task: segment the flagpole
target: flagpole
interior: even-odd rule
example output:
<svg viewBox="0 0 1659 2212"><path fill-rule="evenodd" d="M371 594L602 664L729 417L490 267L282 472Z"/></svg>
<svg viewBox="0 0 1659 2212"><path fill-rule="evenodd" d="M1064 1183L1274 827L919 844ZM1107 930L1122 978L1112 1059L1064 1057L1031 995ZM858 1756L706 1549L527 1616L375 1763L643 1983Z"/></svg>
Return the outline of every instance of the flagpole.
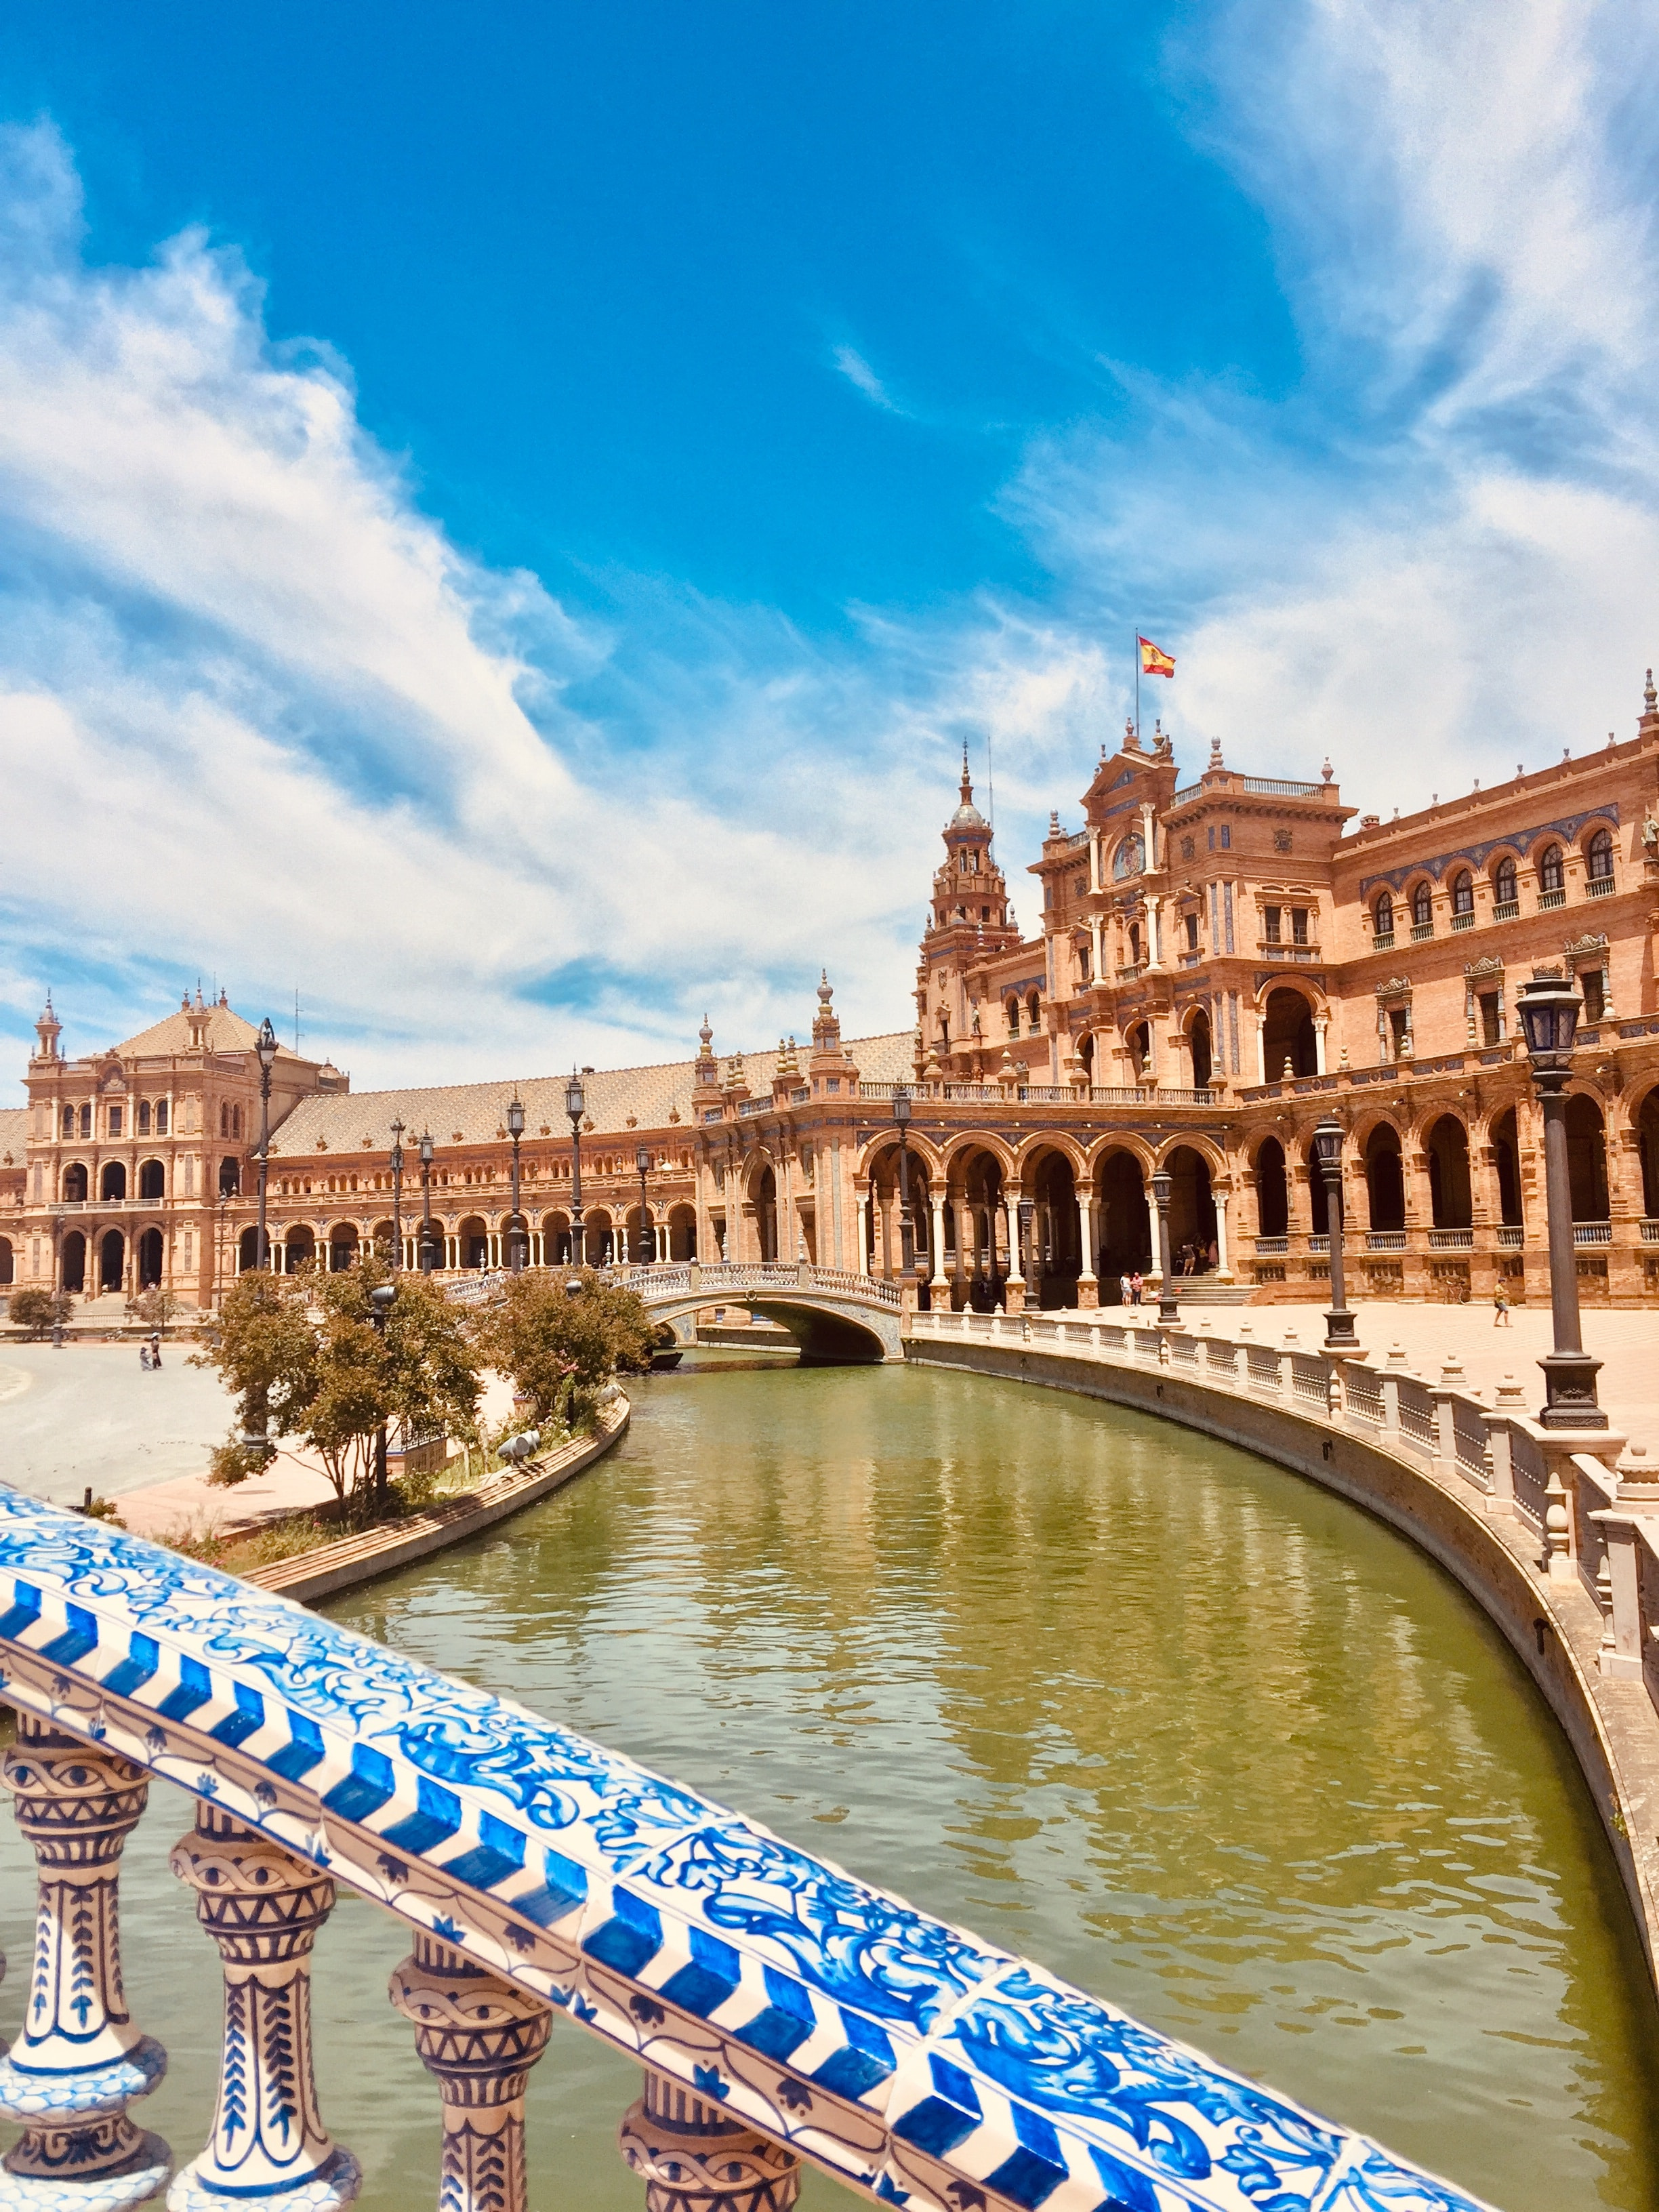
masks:
<svg viewBox="0 0 1659 2212"><path fill-rule="evenodd" d="M1134 640L1133 655L1135 675L1135 733L1138 744L1140 738L1140 698L1139 692L1140 663L1139 642L1138 635Z"/></svg>

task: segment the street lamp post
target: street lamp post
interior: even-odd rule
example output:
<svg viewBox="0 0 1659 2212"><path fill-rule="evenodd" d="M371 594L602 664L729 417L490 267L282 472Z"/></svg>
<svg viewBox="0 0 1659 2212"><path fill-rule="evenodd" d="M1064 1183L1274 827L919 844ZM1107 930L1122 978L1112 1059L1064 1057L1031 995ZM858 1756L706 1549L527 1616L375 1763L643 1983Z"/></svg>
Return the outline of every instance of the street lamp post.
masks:
<svg viewBox="0 0 1659 2212"><path fill-rule="evenodd" d="M400 1119L394 1119L391 1126L392 1142L390 1158L393 1183L393 1237L390 1263L394 1274L400 1268L402 1261L401 1184L404 1163L402 1139L405 1127Z"/></svg>
<svg viewBox="0 0 1659 2212"><path fill-rule="evenodd" d="M641 1197L641 1254L638 1263L649 1267L654 1260L654 1237L647 1202L647 1177L652 1164L652 1157L648 1147L641 1143L636 1148L635 1163L639 1177Z"/></svg>
<svg viewBox="0 0 1659 2212"><path fill-rule="evenodd" d="M435 1225L431 1217L429 1200L431 1169L434 1157L434 1143L428 1131L423 1133L418 1142L418 1152L421 1166L422 1216L418 1241L418 1255L421 1273L429 1275L436 1264L436 1242Z"/></svg>
<svg viewBox="0 0 1659 2212"><path fill-rule="evenodd" d="M1315 1150L1327 1191L1329 1265L1332 1304L1327 1314L1326 1351L1352 1352L1358 1350L1354 1314L1346 1306L1343 1244L1344 1219L1341 1181L1341 1150L1345 1133L1342 1124L1332 1115L1326 1115L1312 1132Z"/></svg>
<svg viewBox="0 0 1659 2212"><path fill-rule="evenodd" d="M520 1145L526 1122L525 1109L516 1094L507 1108L506 1121L512 1146L512 1214L508 1230L508 1270L514 1273L522 1272L527 1262L526 1238L520 1208Z"/></svg>
<svg viewBox="0 0 1659 2212"><path fill-rule="evenodd" d="M913 1102L908 1090L901 1085L895 1088L893 1101L893 1118L898 1133L900 1182L901 1274L909 1276L915 1267L915 1236L910 1208L907 1133L913 1113Z"/></svg>
<svg viewBox="0 0 1659 2212"><path fill-rule="evenodd" d="M1601 1364L1583 1349L1575 1256L1565 1114L1570 1060L1583 1001L1570 983L1555 975L1534 975L1516 998L1543 1123L1547 1234L1553 1317L1553 1350L1541 1361L1547 1395L1538 1417L1541 1426L1553 1429L1603 1430L1608 1423L1597 1401L1596 1378Z"/></svg>
<svg viewBox="0 0 1659 2212"><path fill-rule="evenodd" d="M371 1316L377 1338L383 1347L387 1318L397 1295L395 1285L386 1283L376 1286L370 1293ZM374 1491L378 1504L383 1508L387 1487L387 1427L383 1420L377 1430L374 1451Z"/></svg>
<svg viewBox="0 0 1659 2212"><path fill-rule="evenodd" d="M585 1094L580 1074L574 1068L566 1086L566 1112L572 1126L573 1155L570 1264L578 1267L585 1264L584 1235L580 1174L580 1127L585 1110Z"/></svg>
<svg viewBox="0 0 1659 2212"><path fill-rule="evenodd" d="M1169 1170L1158 1170L1151 1179L1158 1219L1160 1291L1158 1317L1161 1322L1173 1322L1179 1320L1179 1307L1174 1293L1169 1221L1169 1212L1173 1179Z"/></svg>
<svg viewBox="0 0 1659 2212"><path fill-rule="evenodd" d="M264 1021L256 1038L255 1049L260 1069L261 1118L258 1157L258 1206L255 1268L264 1269L269 1264L266 1215L270 1089L272 1068L277 1050L277 1041L269 1016Z"/></svg>

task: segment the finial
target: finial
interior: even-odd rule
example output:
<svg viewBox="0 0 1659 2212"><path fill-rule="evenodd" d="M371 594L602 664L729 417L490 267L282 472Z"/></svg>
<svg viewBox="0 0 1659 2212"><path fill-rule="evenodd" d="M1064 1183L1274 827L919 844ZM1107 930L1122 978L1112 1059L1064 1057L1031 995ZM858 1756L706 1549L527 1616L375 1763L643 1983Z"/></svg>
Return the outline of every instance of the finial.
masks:
<svg viewBox="0 0 1659 2212"><path fill-rule="evenodd" d="M1322 781L1328 784L1333 780L1334 773L1333 764L1328 754L1324 758L1322 768Z"/></svg>
<svg viewBox="0 0 1659 2212"><path fill-rule="evenodd" d="M1650 667L1646 672L1644 696L1644 708L1649 714L1659 710L1659 692L1656 692L1653 670Z"/></svg>
<svg viewBox="0 0 1659 2212"><path fill-rule="evenodd" d="M1060 836L1060 825L1057 810L1051 810L1049 832L1051 838Z"/></svg>
<svg viewBox="0 0 1659 2212"><path fill-rule="evenodd" d="M833 998L833 987L830 986L827 980L827 969L821 969L821 978L817 994L821 1003L827 1008Z"/></svg>
<svg viewBox="0 0 1659 2212"><path fill-rule="evenodd" d="M713 1031L706 1010L699 1033L699 1038L704 1056L708 1056L712 1044Z"/></svg>
<svg viewBox="0 0 1659 2212"><path fill-rule="evenodd" d="M1219 769L1223 765L1223 757L1222 742L1218 736L1213 736L1210 742L1210 757L1209 766L1211 770Z"/></svg>

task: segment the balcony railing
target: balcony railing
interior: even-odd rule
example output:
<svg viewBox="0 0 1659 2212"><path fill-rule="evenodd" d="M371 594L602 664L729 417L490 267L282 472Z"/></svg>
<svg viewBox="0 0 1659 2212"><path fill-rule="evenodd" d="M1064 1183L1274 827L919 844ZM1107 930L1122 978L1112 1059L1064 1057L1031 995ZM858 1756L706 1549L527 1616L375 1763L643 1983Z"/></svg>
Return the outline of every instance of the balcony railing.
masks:
<svg viewBox="0 0 1659 2212"><path fill-rule="evenodd" d="M1255 1240L1255 1248L1257 1254L1281 1254L1288 1252L1290 1241L1288 1236L1258 1236Z"/></svg>
<svg viewBox="0 0 1659 2212"><path fill-rule="evenodd" d="M1365 1238L1365 1249L1373 1252L1394 1252L1403 1251L1407 1249L1407 1240L1406 1231L1373 1231L1367 1232Z"/></svg>
<svg viewBox="0 0 1659 2212"><path fill-rule="evenodd" d="M1644 1243L1659 1244L1659 1218L1643 1218L1638 1225L1640 1241Z"/></svg>
<svg viewBox="0 0 1659 2212"><path fill-rule="evenodd" d="M1464 912L1455 912L1450 919L1453 931L1466 931L1474 928L1477 918L1474 910Z"/></svg>
<svg viewBox="0 0 1659 2212"><path fill-rule="evenodd" d="M1474 1245L1474 1231L1468 1227L1431 1228L1428 1231L1428 1244L1431 1250L1470 1250Z"/></svg>
<svg viewBox="0 0 1659 2212"><path fill-rule="evenodd" d="M1434 926L1431 920L1425 922L1414 922L1410 928L1411 941L1414 943L1425 941L1434 935Z"/></svg>
<svg viewBox="0 0 1659 2212"><path fill-rule="evenodd" d="M1395 945L1395 933L1392 931L1387 932L1377 932L1373 938L1373 950L1391 950Z"/></svg>
<svg viewBox="0 0 1659 2212"><path fill-rule="evenodd" d="M1518 918L1521 910L1519 900L1497 902L1492 909L1492 917L1495 921L1509 921Z"/></svg>
<svg viewBox="0 0 1659 2212"><path fill-rule="evenodd" d="M1524 1241L1524 1229L1522 1224L1504 1224L1498 1225L1496 1231L1497 1243L1500 1249L1521 1249Z"/></svg>
<svg viewBox="0 0 1659 2212"><path fill-rule="evenodd" d="M1573 1226L1573 1243L1576 1247L1595 1247L1610 1245L1612 1239L1611 1222L1574 1222Z"/></svg>
<svg viewBox="0 0 1659 2212"><path fill-rule="evenodd" d="M1547 910L1559 908L1565 903L1565 887L1541 890L1539 895L1538 903L1540 910Z"/></svg>
<svg viewBox="0 0 1659 2212"><path fill-rule="evenodd" d="M1586 884L1586 894L1589 898L1599 898L1611 895L1615 888L1615 880L1612 875L1589 878Z"/></svg>
<svg viewBox="0 0 1659 2212"><path fill-rule="evenodd" d="M1242 780L1244 790L1248 794L1278 797L1304 797L1319 796L1330 787L1320 782L1244 776Z"/></svg>

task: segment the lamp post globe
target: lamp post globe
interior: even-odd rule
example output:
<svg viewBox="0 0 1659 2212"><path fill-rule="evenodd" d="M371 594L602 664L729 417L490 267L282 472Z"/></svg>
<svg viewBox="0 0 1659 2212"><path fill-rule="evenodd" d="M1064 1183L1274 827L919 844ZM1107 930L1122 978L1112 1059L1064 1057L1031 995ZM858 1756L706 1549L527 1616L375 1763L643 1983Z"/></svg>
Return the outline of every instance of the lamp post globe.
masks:
<svg viewBox="0 0 1659 2212"><path fill-rule="evenodd" d="M1334 1115L1326 1114L1313 1131L1313 1146L1327 1193L1329 1267L1333 1303L1327 1312L1326 1351L1334 1352L1355 1352L1358 1349L1354 1314L1347 1307L1345 1292L1343 1237L1344 1218L1341 1179L1341 1158L1346 1130Z"/></svg>
<svg viewBox="0 0 1659 2212"><path fill-rule="evenodd" d="M1543 1126L1547 1238L1552 1306L1553 1349L1540 1364L1546 1380L1546 1402L1537 1416L1541 1425L1550 1429L1601 1430L1608 1425L1597 1401L1596 1379L1601 1363L1583 1350L1566 1133L1566 1091L1582 1000L1570 982L1557 974L1537 974L1522 988L1516 1002Z"/></svg>
<svg viewBox="0 0 1659 2212"><path fill-rule="evenodd" d="M1158 1224L1160 1291L1158 1316L1160 1322L1174 1322L1179 1320L1179 1309L1173 1288L1169 1214L1174 1178L1167 1170L1156 1170L1151 1179Z"/></svg>
<svg viewBox="0 0 1659 2212"><path fill-rule="evenodd" d="M515 1093L506 1110L506 1125L512 1145L511 1174L512 1208L507 1233L507 1266L512 1273L522 1272L527 1262L527 1240L520 1210L520 1142L526 1120L522 1103Z"/></svg>
<svg viewBox="0 0 1659 2212"><path fill-rule="evenodd" d="M570 1261L579 1267L585 1263L580 1171L580 1130L585 1111L585 1093L580 1074L574 1067L566 1085L565 1110L572 1128L572 1185Z"/></svg>

